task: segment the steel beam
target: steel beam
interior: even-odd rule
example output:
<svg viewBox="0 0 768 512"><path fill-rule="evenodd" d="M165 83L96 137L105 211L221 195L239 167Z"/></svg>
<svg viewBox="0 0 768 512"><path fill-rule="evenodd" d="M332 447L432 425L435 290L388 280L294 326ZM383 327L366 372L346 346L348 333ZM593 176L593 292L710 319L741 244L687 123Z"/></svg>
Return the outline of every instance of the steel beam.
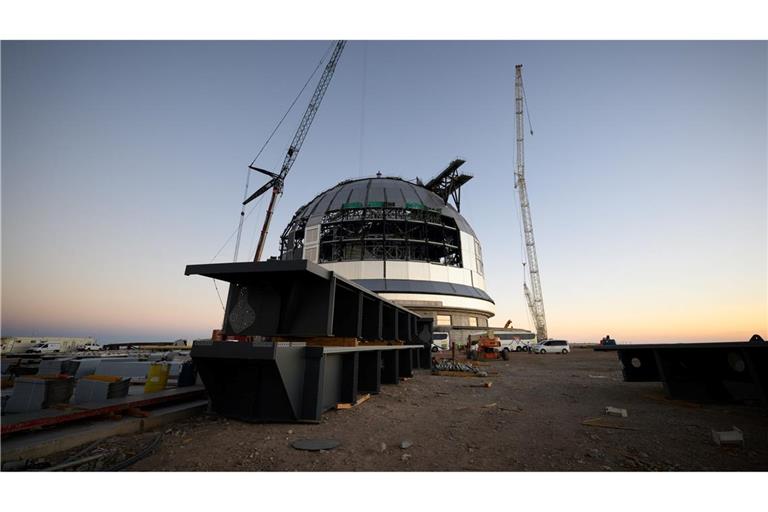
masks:
<svg viewBox="0 0 768 512"><path fill-rule="evenodd" d="M379 393L382 384L398 384L401 377L413 376L411 363L414 357L412 353L422 349L421 345L397 345L373 347L311 347L282 344L273 349L271 343L218 342L199 340L194 343L191 354L211 400L212 408L221 415L251 422L318 422L322 413L340 403L354 403L360 393Z"/></svg>
<svg viewBox="0 0 768 512"><path fill-rule="evenodd" d="M688 344L672 343L600 346L595 351L615 351L621 364L624 380L628 382L661 382L668 397L676 399L726 401L759 401L768 407L768 344L758 337L749 342L703 343Z"/></svg>

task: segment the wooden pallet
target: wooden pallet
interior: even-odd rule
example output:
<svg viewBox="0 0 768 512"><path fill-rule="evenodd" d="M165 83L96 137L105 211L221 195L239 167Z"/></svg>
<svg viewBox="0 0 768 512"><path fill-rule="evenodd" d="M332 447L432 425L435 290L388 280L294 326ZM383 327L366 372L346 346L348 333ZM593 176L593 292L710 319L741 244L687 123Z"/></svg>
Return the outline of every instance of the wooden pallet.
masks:
<svg viewBox="0 0 768 512"><path fill-rule="evenodd" d="M351 337L308 337L304 338L300 337L276 337L275 340L279 342L291 342L304 343L308 346L319 347L362 347L381 346L402 345L405 343L401 340L389 340L363 341L357 338Z"/></svg>
<svg viewBox="0 0 768 512"><path fill-rule="evenodd" d="M336 410L341 410L350 409L361 404L371 398L370 392L369 394L362 395L356 402L352 403L340 403L336 405Z"/></svg>
<svg viewBox="0 0 768 512"><path fill-rule="evenodd" d="M359 346L385 346L400 345L404 345L404 342L400 340L395 340L389 341L383 340L381 341L376 341L360 342Z"/></svg>
<svg viewBox="0 0 768 512"><path fill-rule="evenodd" d="M357 347L359 342L358 338L348 337L279 337L275 337L274 340L278 342L285 342L304 343L308 346L321 347Z"/></svg>

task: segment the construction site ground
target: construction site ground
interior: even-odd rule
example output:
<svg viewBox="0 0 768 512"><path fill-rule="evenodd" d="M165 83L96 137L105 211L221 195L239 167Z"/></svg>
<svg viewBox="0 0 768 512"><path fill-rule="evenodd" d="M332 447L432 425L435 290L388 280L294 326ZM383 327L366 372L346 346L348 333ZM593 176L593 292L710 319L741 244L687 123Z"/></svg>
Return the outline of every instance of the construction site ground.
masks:
<svg viewBox="0 0 768 512"><path fill-rule="evenodd" d="M353 408L326 412L320 424L251 424L206 414L161 427L162 439L154 453L129 468L144 471L655 471L768 470L768 412L759 406L693 403L665 399L661 383L623 383L616 355L577 348L569 355L513 353L509 361L488 362L488 378L433 376L426 370L417 370L415 377L395 386L383 386L381 393ZM334 439L341 443L336 449L318 452L298 451L290 443L300 439ZM711 432L729 430L735 426L744 432L744 446L717 446ZM102 449L114 443L138 452L151 436L147 433L103 440ZM605 406L627 409L628 418L604 416ZM593 421L604 426L584 425Z"/></svg>

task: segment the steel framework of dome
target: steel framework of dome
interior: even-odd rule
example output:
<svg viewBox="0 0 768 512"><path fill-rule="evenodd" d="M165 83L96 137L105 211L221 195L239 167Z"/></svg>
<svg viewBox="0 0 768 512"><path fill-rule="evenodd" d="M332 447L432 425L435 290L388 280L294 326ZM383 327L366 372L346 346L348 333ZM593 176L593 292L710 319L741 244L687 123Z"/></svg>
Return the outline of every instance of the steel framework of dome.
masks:
<svg viewBox="0 0 768 512"><path fill-rule="evenodd" d="M382 293L423 313L427 310L434 315L453 312L450 324L482 327L495 312L493 301L486 291L481 249L474 231L458 209L448 202L451 197L460 208L459 190L472 176L457 172L463 161L457 159L425 185L419 180L413 182L394 177L377 176L344 181L319 194L311 201L298 209L281 236L280 260L306 259L320 264L378 293Z"/></svg>

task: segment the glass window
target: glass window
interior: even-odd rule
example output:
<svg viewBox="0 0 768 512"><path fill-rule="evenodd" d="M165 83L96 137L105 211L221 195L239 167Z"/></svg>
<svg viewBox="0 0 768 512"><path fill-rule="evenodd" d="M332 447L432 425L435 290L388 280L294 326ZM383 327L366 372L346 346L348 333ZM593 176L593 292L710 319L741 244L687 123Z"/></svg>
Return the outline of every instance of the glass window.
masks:
<svg viewBox="0 0 768 512"><path fill-rule="evenodd" d="M436 318L436 325L452 325L451 319L451 315L437 315Z"/></svg>
<svg viewBox="0 0 768 512"><path fill-rule="evenodd" d="M468 320L468 325L471 326L475 327L478 325L477 318L478 317L469 317Z"/></svg>

